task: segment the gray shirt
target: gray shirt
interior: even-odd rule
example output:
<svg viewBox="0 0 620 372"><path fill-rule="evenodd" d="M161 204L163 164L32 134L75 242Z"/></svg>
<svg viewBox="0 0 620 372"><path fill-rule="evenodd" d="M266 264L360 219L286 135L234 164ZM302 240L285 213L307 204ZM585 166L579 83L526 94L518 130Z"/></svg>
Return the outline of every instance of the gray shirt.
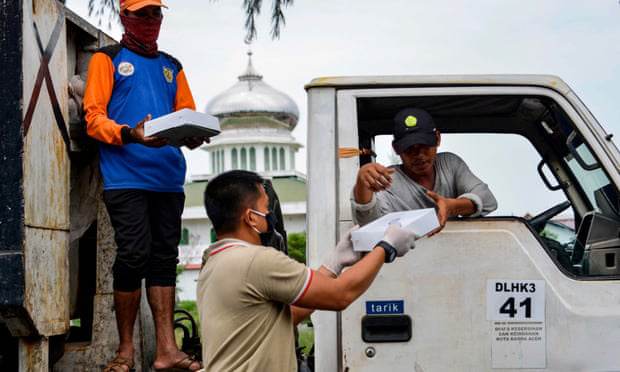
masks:
<svg viewBox="0 0 620 372"><path fill-rule="evenodd" d="M476 217L490 213L497 208L497 202L487 185L474 175L463 160L453 153L444 152L436 154L435 165L435 180L433 192L447 198L466 198L472 201L477 210L468 217ZM387 190L374 193L371 200L366 204L357 203L352 192L351 197L352 214L354 222L361 225L366 224L381 216L391 212L427 208L437 208L434 200L426 194L426 189L407 176L398 165L391 165L397 171L392 174L392 184Z"/></svg>

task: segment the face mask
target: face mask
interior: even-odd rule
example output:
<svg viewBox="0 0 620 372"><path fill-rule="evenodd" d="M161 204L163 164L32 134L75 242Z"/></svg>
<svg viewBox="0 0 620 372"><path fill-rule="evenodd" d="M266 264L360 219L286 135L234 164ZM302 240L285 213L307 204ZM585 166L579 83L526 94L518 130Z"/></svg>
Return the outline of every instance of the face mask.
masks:
<svg viewBox="0 0 620 372"><path fill-rule="evenodd" d="M135 51L138 53L150 55L157 53L157 41L162 21L163 18L153 18L149 17L141 18L131 18L122 13L120 15L122 25L125 30L122 40L123 44L131 50Z"/></svg>
<svg viewBox="0 0 620 372"><path fill-rule="evenodd" d="M251 226L254 231L258 233L260 238L262 246L271 246L274 239L275 232L275 226L277 222L277 219L274 213L270 211L269 213L265 214L261 212L251 209L252 212L258 215L266 218L267 224L267 230L264 232L259 231L255 226Z"/></svg>

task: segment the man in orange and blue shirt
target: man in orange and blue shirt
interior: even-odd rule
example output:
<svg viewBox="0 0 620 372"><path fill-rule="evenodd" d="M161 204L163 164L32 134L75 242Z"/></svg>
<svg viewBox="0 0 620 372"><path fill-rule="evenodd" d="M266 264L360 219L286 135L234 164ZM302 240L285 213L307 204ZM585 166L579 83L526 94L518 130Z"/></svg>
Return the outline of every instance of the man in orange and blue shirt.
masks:
<svg viewBox="0 0 620 372"><path fill-rule="evenodd" d="M157 41L163 16L161 0L120 0L120 18L125 30L121 44L101 48L93 56L90 63L84 102L88 134L99 141L100 168L104 179L103 197L115 231L115 238L118 248L113 268L113 282L115 309L120 341L117 357L107 365L105 371L126 371L133 368L134 346L132 340L133 330L141 295L141 280L145 279L149 303L154 316L157 339L157 355L154 364L155 370L198 370L202 365L178 350L174 339L173 318L178 253L184 197L183 189L186 167L184 156L179 148L167 146L167 139L143 136L145 121L185 108L195 109L195 105L182 65L173 57L158 50ZM185 145L191 149L198 147L204 140L200 138L186 138Z"/></svg>

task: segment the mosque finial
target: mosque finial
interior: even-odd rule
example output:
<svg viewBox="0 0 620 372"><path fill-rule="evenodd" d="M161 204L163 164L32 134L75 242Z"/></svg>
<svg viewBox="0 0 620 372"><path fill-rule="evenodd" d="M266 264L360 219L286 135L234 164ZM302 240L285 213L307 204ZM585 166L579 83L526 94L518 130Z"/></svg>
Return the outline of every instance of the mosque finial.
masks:
<svg viewBox="0 0 620 372"><path fill-rule="evenodd" d="M247 53L248 57L248 64L246 70L239 76L239 80L258 80L262 79L262 75L258 74L258 73L254 68L252 62L252 57L253 53L251 47L251 41L246 38L244 41L245 44L248 45L248 49Z"/></svg>

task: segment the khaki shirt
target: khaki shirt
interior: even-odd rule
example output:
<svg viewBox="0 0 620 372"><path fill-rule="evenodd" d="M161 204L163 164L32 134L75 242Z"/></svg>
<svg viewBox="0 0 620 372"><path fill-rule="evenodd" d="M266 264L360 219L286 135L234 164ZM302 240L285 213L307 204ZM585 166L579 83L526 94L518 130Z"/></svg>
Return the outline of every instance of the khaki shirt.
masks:
<svg viewBox="0 0 620 372"><path fill-rule="evenodd" d="M293 322L289 305L299 300L305 293L310 285L313 275L311 270L271 247L255 246L239 240L225 239L210 246L204 253L203 264L197 283L197 302L203 346L203 359L207 371L297 371L297 366L294 345Z"/></svg>

